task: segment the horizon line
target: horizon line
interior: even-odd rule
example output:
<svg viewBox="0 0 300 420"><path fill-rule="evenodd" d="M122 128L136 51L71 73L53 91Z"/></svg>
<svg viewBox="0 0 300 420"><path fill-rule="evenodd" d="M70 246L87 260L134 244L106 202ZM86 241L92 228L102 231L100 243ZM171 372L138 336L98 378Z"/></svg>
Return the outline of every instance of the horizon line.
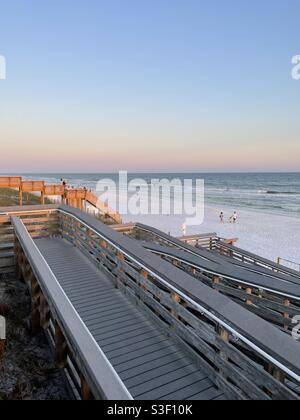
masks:
<svg viewBox="0 0 300 420"><path fill-rule="evenodd" d="M170 170L144 170L146 171L120 169L115 171L86 171L88 172L80 171L66 171L68 172L60 171L54 171L56 172L48 171L37 171L29 172L25 171L17 172L0 172L0 176L4 176L35 175L66 175L70 174L83 175L111 174L117 174L120 172L126 172L130 174L300 174L300 170L296 171L232 171L210 171L184 170L180 171Z"/></svg>

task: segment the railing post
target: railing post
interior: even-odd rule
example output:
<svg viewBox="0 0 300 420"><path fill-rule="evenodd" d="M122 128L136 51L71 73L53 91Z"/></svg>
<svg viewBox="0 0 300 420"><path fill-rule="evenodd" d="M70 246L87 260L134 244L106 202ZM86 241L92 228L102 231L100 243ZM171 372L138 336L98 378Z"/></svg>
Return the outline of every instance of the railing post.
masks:
<svg viewBox="0 0 300 420"><path fill-rule="evenodd" d="M174 292L171 293L171 298L174 303L176 304L181 302L181 297L177 294ZM177 311L174 309L171 310L172 315L176 318L178 318Z"/></svg>
<svg viewBox="0 0 300 420"><path fill-rule="evenodd" d="M22 272L20 268L20 260L21 248L18 240L16 236L14 238L14 251L15 267L15 271L16 279L20 281L22 280Z"/></svg>
<svg viewBox="0 0 300 420"><path fill-rule="evenodd" d="M282 383L284 383L285 378L285 374L276 367L272 366L274 365L269 365L268 368L268 372L278 381ZM269 390L269 394L272 395L272 390Z"/></svg>
<svg viewBox="0 0 300 420"><path fill-rule="evenodd" d="M249 297L246 301L247 306L248 305L252 305L253 303L251 298L250 297L252 294L252 290L251 288L247 288L246 291L246 292Z"/></svg>
<svg viewBox="0 0 300 420"><path fill-rule="evenodd" d="M6 321L4 317L0 315L0 364L3 359L5 351L6 335Z"/></svg>
<svg viewBox="0 0 300 420"><path fill-rule="evenodd" d="M213 277L213 287L215 288L214 286L218 286L219 285L221 281L220 277L216 276Z"/></svg>
<svg viewBox="0 0 300 420"><path fill-rule="evenodd" d="M67 366L67 362L68 346L62 331L58 323L56 321L55 326L55 361L57 366L62 369L66 367Z"/></svg>
<svg viewBox="0 0 300 420"><path fill-rule="evenodd" d="M229 343L229 339L230 335L229 332L222 327L219 327L218 330L218 334L223 342L225 343ZM225 352L221 350L219 353L220 359L225 362L229 361L228 360L228 358ZM220 368L219 371L220 375L226 379L227 375L224 372L222 368Z"/></svg>
<svg viewBox="0 0 300 420"><path fill-rule="evenodd" d="M124 255L122 253L118 252L117 254L118 266L118 270L120 273L124 273L124 269L120 266L124 263L125 259ZM116 288L118 288L119 279L117 276L116 283Z"/></svg>
<svg viewBox="0 0 300 420"><path fill-rule="evenodd" d="M45 330L49 328L50 324L50 309L46 299L45 298L42 292L40 295L40 323L43 329Z"/></svg>
<svg viewBox="0 0 300 420"><path fill-rule="evenodd" d="M81 385L81 396L83 401L93 400L93 396L92 394L89 386L84 376L81 373L80 377Z"/></svg>
<svg viewBox="0 0 300 420"><path fill-rule="evenodd" d="M19 193L19 203L22 208L23 205L23 194L22 189L20 186Z"/></svg>
<svg viewBox="0 0 300 420"><path fill-rule="evenodd" d="M284 306L288 308L289 308L290 304L290 300L286 299L285 301L284 299ZM285 312L283 316L284 316L284 319L289 319L290 317L288 312ZM287 332L289 329L289 325L284 325L284 328Z"/></svg>
<svg viewBox="0 0 300 420"><path fill-rule="evenodd" d="M142 270L140 274L141 274L142 277L146 280L147 280L149 276L147 271L143 270ZM139 285L143 291L144 291L148 290L146 288L142 283L143 282L139 282ZM142 299L143 301L143 298L141 295Z"/></svg>
<svg viewBox="0 0 300 420"><path fill-rule="evenodd" d="M32 334L37 334L40 330L41 323L40 320L40 288L38 283L33 274L32 272L29 277L29 279L31 286L32 311L31 320L31 326Z"/></svg>
<svg viewBox="0 0 300 420"><path fill-rule="evenodd" d="M109 246L108 245L106 241L102 240L101 243L101 247L105 249ZM105 258L107 257L107 253L103 252L101 252L101 257Z"/></svg>

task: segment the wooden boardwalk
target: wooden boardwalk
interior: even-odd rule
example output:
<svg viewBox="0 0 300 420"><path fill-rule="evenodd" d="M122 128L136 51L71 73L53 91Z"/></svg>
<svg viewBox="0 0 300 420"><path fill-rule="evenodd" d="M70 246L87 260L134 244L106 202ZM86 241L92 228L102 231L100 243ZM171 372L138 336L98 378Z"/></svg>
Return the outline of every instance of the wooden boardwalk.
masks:
<svg viewBox="0 0 300 420"><path fill-rule="evenodd" d="M253 284L251 291L238 283L238 277L232 280L212 275L197 266L199 260L197 252L187 253L165 244L173 238L165 236L162 243L148 244L149 250L136 240L121 234L77 209L66 206L59 206L48 209L42 208L18 210L10 216L3 216L3 232L12 230L14 239L13 258L18 277L24 279L29 286L32 303L31 324L33 333L43 328L48 336L54 351L57 365L64 370L77 398L118 400L143 399L155 400L222 399L276 399L299 400L300 371L299 344L287 334L293 311L300 309L296 299L280 301L277 294L268 293ZM216 268L218 255L206 255L205 263ZM162 249L167 254L167 261L152 253ZM235 276L242 268L237 261L231 275ZM297 287L297 280L293 276L288 287ZM254 280L254 268L245 270ZM271 324L282 323L284 331ZM256 316L267 309L266 316ZM190 271L185 268L191 263L193 267ZM177 241L187 250L189 246ZM158 238L162 233L154 232ZM186 260L181 261L183 252Z"/></svg>
<svg viewBox="0 0 300 420"><path fill-rule="evenodd" d="M113 285L80 251L63 239L49 239L36 239L37 245L63 289L78 313L134 398L143 400L156 399L192 399L207 400L223 398L223 393L214 386L207 376L177 344L148 319L146 315L134 305L118 290Z"/></svg>

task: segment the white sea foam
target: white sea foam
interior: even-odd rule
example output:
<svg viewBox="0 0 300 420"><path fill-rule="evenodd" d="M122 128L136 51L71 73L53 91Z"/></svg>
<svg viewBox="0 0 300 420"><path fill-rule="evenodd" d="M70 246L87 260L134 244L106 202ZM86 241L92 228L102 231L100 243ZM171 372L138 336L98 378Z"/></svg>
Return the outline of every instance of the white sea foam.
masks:
<svg viewBox="0 0 300 420"><path fill-rule="evenodd" d="M207 195L205 217L204 223L199 227L188 227L188 234L215 232L220 236L228 238L239 237L238 246L267 258L274 260L278 257L300 262L300 220L299 216L300 201L299 174L289 175L290 174L260 175L256 186L253 176L242 175L240 184L231 184L232 175L220 176L216 174L213 178L217 177L214 183L219 185L207 185L206 191ZM139 221L159 228L176 236L181 235L184 216L137 216L133 217L129 215L122 218L126 221ZM63 176L71 186L83 186L94 189L98 180L108 175L87 175L71 174ZM225 214L226 222L236 209L240 215L237 225L227 223L222 226L219 222L219 215L222 210ZM51 183L60 181L61 175L57 175L27 175L26 179L43 179ZM247 189L240 188L246 182L252 186ZM267 191L275 191L279 194L267 194ZM287 194L294 191L295 195ZM222 180L228 187L222 185ZM154 178L161 177L156 174ZM253 175L255 180L258 175ZM264 188L267 183L268 187Z"/></svg>

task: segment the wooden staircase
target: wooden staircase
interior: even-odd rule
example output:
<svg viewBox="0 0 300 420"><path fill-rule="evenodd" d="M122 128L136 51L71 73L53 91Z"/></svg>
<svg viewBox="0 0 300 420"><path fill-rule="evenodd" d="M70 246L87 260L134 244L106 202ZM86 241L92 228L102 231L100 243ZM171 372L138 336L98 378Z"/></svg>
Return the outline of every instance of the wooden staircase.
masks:
<svg viewBox="0 0 300 420"><path fill-rule="evenodd" d="M111 208L105 203L100 200L93 192L89 191L85 188L70 188L62 184L48 184L44 181L33 181L23 180L22 177L16 176L8 176L4 177L0 177L0 189L6 188L17 189L20 195L20 206L23 206L23 194L36 193L40 193L41 199L41 205L45 204L45 198L57 196L61 198L61 203L66 204L72 207L82 210L86 210L88 204L89 205L96 209L106 218L115 223L121 224L122 221L119 213Z"/></svg>

